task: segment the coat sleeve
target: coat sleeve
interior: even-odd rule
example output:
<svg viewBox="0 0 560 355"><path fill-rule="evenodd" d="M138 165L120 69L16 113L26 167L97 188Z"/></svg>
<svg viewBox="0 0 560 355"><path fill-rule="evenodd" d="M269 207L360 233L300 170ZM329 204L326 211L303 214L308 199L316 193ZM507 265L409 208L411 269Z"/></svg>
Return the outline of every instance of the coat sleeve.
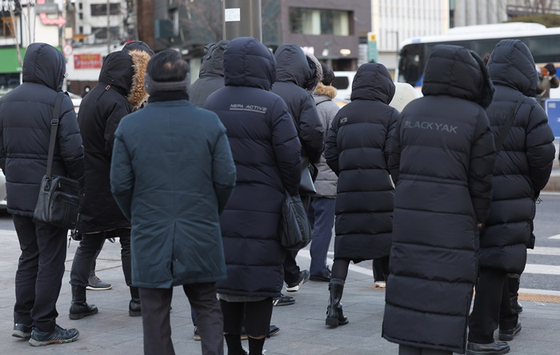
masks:
<svg viewBox="0 0 560 355"><path fill-rule="evenodd" d="M397 115L396 120L393 127L389 129L387 141L386 146L386 153L388 156L387 161L387 165L392 179L395 186L399 178L400 166L401 147L400 140L400 136L402 117L403 116Z"/></svg>
<svg viewBox="0 0 560 355"><path fill-rule="evenodd" d="M130 154L123 139L122 134L118 128L115 134L115 141L112 154L110 177L111 191L119 207L127 219L131 220L131 205L134 186L135 182L135 178Z"/></svg>
<svg viewBox="0 0 560 355"><path fill-rule="evenodd" d="M527 129L526 140L525 144L526 148L526 154L529 166L529 174L536 197L546 185L549 179L551 173L555 152L555 148L553 143L554 139L553 133L548 123L548 119L543 109L536 103L534 103L530 114Z"/></svg>
<svg viewBox="0 0 560 355"><path fill-rule="evenodd" d="M285 190L291 195L298 195L301 176L301 144L298 137L298 134L292 119L283 100L279 99L274 106L272 124L272 143L277 163Z"/></svg>
<svg viewBox="0 0 560 355"><path fill-rule="evenodd" d="M325 150L324 155L328 165L334 173L338 176L340 172L339 165L339 160L337 142L337 138L340 118L338 114L337 114L331 123L330 127L328 131L327 136L325 143Z"/></svg>
<svg viewBox="0 0 560 355"><path fill-rule="evenodd" d="M398 111L394 108L389 121L387 128L387 133L385 145L385 149L384 153L385 155L386 165L390 171L389 159L391 155L391 151L392 151L390 144L391 144L392 137L396 134L397 130L397 126L399 119L400 115Z"/></svg>
<svg viewBox="0 0 560 355"><path fill-rule="evenodd" d="M317 163L319 160L323 151L324 139L324 131L322 123L317 111L315 102L311 94L307 94L304 98L301 106L302 108L299 119L299 137L301 140L302 148L305 152L311 163Z"/></svg>
<svg viewBox="0 0 560 355"><path fill-rule="evenodd" d="M115 132L122 118L130 113L129 109L124 103L119 100L110 109L110 111L107 117L104 135L105 143L105 149L107 154L110 155L112 154L114 141L115 137Z"/></svg>
<svg viewBox="0 0 560 355"><path fill-rule="evenodd" d="M80 181L82 188L84 185L84 151L82 137L80 133L78 124L73 106L69 97L65 96L62 103L61 108L62 114L59 120L58 141L60 149L60 152L67 175L71 178Z"/></svg>
<svg viewBox="0 0 560 355"><path fill-rule="evenodd" d="M489 122L485 111L481 108L474 132L474 142L471 149L468 180L471 199L475 213L477 223L483 223L488 219L490 211L490 207L492 199L492 176L495 158L495 152L494 139L490 129Z"/></svg>
<svg viewBox="0 0 560 355"><path fill-rule="evenodd" d="M214 189L218 203L218 210L220 214L223 211L233 191L236 181L236 170L232 155L230 146L225 127L220 123L218 117L217 119L220 126L220 132L218 136L212 152L212 173Z"/></svg>

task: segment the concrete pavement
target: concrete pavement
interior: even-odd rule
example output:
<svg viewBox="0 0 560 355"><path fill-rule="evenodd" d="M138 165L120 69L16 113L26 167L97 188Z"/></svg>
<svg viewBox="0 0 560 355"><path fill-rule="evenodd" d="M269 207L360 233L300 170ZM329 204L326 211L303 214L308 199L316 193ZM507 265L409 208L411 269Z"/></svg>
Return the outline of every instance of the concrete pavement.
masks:
<svg viewBox="0 0 560 355"><path fill-rule="evenodd" d="M75 343L34 348L24 341L11 337L13 322L14 278L19 252L17 238L13 230L0 230L2 245L0 252L0 330L0 354L61 354L97 354L118 355L142 354L142 331L141 318L130 318L127 311L129 294L125 285L119 258L120 244L107 243L98 260L98 275L105 281L113 284L113 289L108 291L88 291L88 301L97 305L100 311L97 315L74 321L67 319L70 300L69 270L77 243L73 242L69 246L64 280L58 304L59 317L57 322L64 327L77 327L81 336ZM310 281L297 292L292 294L296 299L296 305L275 307L272 321L281 328L280 332L265 342L266 355L331 355L398 354L397 346L381 338L381 330L385 291L373 289L371 270L359 265L351 265L343 297L344 309L351 323L334 329L327 328L324 323L326 306L328 298L327 283ZM520 317L524 329L510 344L512 348L511 354L521 354L558 355L560 347L560 338L557 333L560 328L560 304L523 301L524 310ZM176 354L201 354L200 343L193 340L193 328L190 317L190 309L186 297L176 288L171 316ZM298 257L298 263L303 267L309 266L309 253L305 248Z"/></svg>

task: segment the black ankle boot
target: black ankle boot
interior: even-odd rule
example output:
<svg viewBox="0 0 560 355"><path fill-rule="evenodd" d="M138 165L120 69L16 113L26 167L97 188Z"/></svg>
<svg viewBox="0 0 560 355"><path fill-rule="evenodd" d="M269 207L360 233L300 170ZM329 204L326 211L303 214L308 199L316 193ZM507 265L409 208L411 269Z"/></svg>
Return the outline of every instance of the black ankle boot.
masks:
<svg viewBox="0 0 560 355"><path fill-rule="evenodd" d="M141 306L140 302L139 291L137 287L131 286L130 287L131 299L129 303L129 316L133 317L137 317L141 316Z"/></svg>
<svg viewBox="0 0 560 355"><path fill-rule="evenodd" d="M342 304L340 302L342 297L344 286L344 280L340 279L332 278L329 284L330 295L329 304L327 310L326 325L333 326L344 325L348 323L348 320L343 314Z"/></svg>
<svg viewBox="0 0 560 355"><path fill-rule="evenodd" d="M86 302L86 287L72 285L72 303L69 312L69 317L71 320L75 320L98 313L98 308L94 305L88 305Z"/></svg>

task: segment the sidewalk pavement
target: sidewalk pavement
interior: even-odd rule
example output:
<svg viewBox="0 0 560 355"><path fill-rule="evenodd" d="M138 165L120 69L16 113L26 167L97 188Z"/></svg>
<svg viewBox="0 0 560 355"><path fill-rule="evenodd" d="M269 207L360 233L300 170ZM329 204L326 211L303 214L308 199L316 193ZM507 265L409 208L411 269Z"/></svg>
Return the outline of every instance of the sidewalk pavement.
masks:
<svg viewBox="0 0 560 355"><path fill-rule="evenodd" d="M128 316L129 291L125 285L120 262L120 244L106 243L97 263L97 273L102 280L113 284L113 289L106 291L88 291L88 302L96 304L99 308L99 313L81 320L69 321L68 314L71 298L69 281L69 272L77 243L72 241L69 248L63 285L58 303L58 323L64 327L76 327L80 332L80 338L74 343L33 348L25 341L11 337L13 322L14 278L19 252L17 238L13 230L0 230L0 238L3 246L0 250L0 306L1 317L0 354L34 355L51 354L63 355L88 354L126 355L143 353L142 319ZM265 342L266 355L329 355L398 354L398 346L382 339L381 334L385 291L373 288L371 269L359 265L351 265L343 297L344 310L350 321L347 325L332 329L325 326L325 314L328 297L327 283L310 281L301 287L297 293L289 293L297 299L294 305L274 308L272 322L281 328L280 332ZM557 333L560 328L560 304L525 301L521 321L524 328L511 344L511 354L521 354L558 355L560 347L560 338ZM171 317L175 350L177 354L201 354L200 342L193 341L193 328L190 317L190 308L181 288L175 288ZM309 253L305 248L298 256L298 264L305 269L309 264Z"/></svg>

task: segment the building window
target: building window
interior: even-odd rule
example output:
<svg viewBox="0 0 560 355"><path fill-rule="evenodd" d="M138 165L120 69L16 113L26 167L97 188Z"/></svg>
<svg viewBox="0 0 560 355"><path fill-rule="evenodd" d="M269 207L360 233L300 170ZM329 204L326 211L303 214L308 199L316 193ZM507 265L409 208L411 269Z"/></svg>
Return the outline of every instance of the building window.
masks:
<svg viewBox="0 0 560 355"><path fill-rule="evenodd" d="M83 14L81 11L79 14L79 19L82 20L83 20Z"/></svg>
<svg viewBox="0 0 560 355"><path fill-rule="evenodd" d="M91 7L91 16L106 16L107 14L107 4L92 4ZM120 15L121 11L120 7L120 3L111 3L109 7L110 16L111 15Z"/></svg>
<svg viewBox="0 0 560 355"><path fill-rule="evenodd" d="M80 11L83 10L83 4L81 3L80 2L78 7Z"/></svg>
<svg viewBox="0 0 560 355"><path fill-rule="evenodd" d="M289 14L290 18L291 32L296 34L317 35L333 35L348 36L352 34L352 30L350 24L350 20L352 17L352 12L347 11L320 9L290 8Z"/></svg>
<svg viewBox="0 0 560 355"><path fill-rule="evenodd" d="M94 34L96 40L104 40L108 39L107 36L107 28L105 27L92 27L92 34ZM118 27L112 27L110 28L111 38L115 39L116 38L120 38L120 28Z"/></svg>
<svg viewBox="0 0 560 355"><path fill-rule="evenodd" d="M13 38L15 33L14 28L11 17L9 16L4 16L0 17L0 38Z"/></svg>

